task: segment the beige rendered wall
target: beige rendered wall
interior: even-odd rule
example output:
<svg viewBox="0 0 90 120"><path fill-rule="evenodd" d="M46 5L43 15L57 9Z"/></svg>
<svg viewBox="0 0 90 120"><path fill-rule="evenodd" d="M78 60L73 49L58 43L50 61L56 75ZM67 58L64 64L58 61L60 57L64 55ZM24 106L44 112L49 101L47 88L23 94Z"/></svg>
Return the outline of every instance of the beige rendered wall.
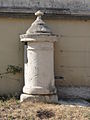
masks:
<svg viewBox="0 0 90 120"><path fill-rule="evenodd" d="M23 45L20 41L19 36L20 34L25 33L25 32L32 22L32 20L19 19L5 18L0 18L0 73L4 73L6 70L8 65L12 65L19 66L23 67ZM21 74L17 73L16 75L10 74L4 75L2 76L4 77L0 78L0 95L13 93L16 94L21 92L23 85L23 73Z"/></svg>
<svg viewBox="0 0 90 120"><path fill-rule="evenodd" d="M57 20L59 21L55 21L54 24L52 23L51 27L57 34L61 35L60 39L59 40L55 45L55 75L63 77L63 79L58 79L56 80L58 84L58 85L63 86L90 86L90 21L83 21L75 20L77 21L71 20ZM56 24L56 28L55 26Z"/></svg>
<svg viewBox="0 0 90 120"><path fill-rule="evenodd" d="M48 25L54 32L60 36L58 41L55 45L55 76L57 76L59 78L64 78L62 79L56 79L58 85L63 86L90 86L90 21L70 20L59 20L61 19L55 20L57 19L52 20L48 19L50 20L45 20L45 21ZM35 20L31 18L27 19L4 18L0 18L0 73L2 73L6 71L7 65L14 65L23 67L23 44L20 42L19 35L25 33L25 31L29 28L30 24ZM21 92L23 84L23 73L21 74L17 73L16 75L11 74L3 75L2 79L1 77L0 80L0 95L5 94L11 93L15 93L16 94Z"/></svg>

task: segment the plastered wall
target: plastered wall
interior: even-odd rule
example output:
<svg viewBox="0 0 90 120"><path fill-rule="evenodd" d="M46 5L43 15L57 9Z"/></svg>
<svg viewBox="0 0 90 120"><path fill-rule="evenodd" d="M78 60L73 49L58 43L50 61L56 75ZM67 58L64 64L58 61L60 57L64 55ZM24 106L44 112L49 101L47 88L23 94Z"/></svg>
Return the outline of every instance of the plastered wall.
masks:
<svg viewBox="0 0 90 120"><path fill-rule="evenodd" d="M55 22L52 26L52 28L57 34L61 35L58 42L55 45L55 76L57 76L57 80L58 85L63 86L90 86L90 21L83 21L65 20L67 21L63 20L59 21L58 19L57 23L55 20ZM56 23L56 28L55 26Z"/></svg>
<svg viewBox="0 0 90 120"><path fill-rule="evenodd" d="M45 21L52 30L55 33L59 35L59 39L57 43L55 43L55 68L56 84L59 86L90 86L90 21L70 20L59 20L61 19L55 20L57 19L52 20L48 19L49 20L45 20ZM30 24L35 20L31 18L26 19L4 18L0 18L0 73L4 73L6 70L8 65L22 66L21 67L23 68L23 44L20 42L19 35L25 33L25 31L29 28ZM21 92L24 83L23 82L23 71L22 73L18 73L14 75L12 74L7 74L0 77L0 95L12 93L16 94Z"/></svg>
<svg viewBox="0 0 90 120"><path fill-rule="evenodd" d="M20 41L19 36L20 34L25 33L26 29L28 28L32 21L32 20L19 19L5 18L0 18L0 73L5 73L8 65L10 65L19 66L23 68L23 45ZM0 78L0 95L6 94L10 94L12 93L17 94L21 92L23 85L23 70L22 73L18 73L14 75L12 74L6 74L1 77Z"/></svg>

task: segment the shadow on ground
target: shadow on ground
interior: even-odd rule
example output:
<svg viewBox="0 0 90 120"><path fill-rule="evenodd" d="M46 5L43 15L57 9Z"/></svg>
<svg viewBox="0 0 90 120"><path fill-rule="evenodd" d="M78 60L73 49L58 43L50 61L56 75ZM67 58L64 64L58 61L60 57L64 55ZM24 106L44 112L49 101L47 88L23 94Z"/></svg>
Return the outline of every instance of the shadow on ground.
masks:
<svg viewBox="0 0 90 120"><path fill-rule="evenodd" d="M86 100L73 98L74 99L59 99L59 104L66 105L75 105L87 107L90 107L90 101Z"/></svg>

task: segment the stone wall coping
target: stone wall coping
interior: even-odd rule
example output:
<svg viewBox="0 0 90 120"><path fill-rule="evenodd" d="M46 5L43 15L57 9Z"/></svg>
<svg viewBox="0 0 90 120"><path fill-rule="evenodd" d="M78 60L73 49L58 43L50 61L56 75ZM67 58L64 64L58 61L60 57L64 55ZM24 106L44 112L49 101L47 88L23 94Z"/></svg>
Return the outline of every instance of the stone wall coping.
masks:
<svg viewBox="0 0 90 120"><path fill-rule="evenodd" d="M81 18L86 17L90 18L90 0L0 0L0 15L4 16L8 15L7 16L17 17L16 16L28 17L32 15L33 17L34 15L34 13L38 10L42 10L46 15L47 16L52 17L50 16L54 17L58 17L56 16L63 17L61 16L68 17L79 17Z"/></svg>

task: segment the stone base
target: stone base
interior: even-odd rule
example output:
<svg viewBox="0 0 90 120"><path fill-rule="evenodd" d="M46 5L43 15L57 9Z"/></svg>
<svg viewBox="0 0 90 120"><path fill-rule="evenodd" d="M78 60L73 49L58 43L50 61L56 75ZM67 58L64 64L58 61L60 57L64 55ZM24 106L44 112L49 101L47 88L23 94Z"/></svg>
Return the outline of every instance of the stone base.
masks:
<svg viewBox="0 0 90 120"><path fill-rule="evenodd" d="M58 99L57 95L31 95L25 94L21 94L20 98L20 102L26 101L30 101L28 100L33 101L37 101L40 102L38 101L42 102L53 103L58 103Z"/></svg>
<svg viewBox="0 0 90 120"><path fill-rule="evenodd" d="M73 98L86 99L90 99L90 87L58 87L58 96L60 99L65 98Z"/></svg>

